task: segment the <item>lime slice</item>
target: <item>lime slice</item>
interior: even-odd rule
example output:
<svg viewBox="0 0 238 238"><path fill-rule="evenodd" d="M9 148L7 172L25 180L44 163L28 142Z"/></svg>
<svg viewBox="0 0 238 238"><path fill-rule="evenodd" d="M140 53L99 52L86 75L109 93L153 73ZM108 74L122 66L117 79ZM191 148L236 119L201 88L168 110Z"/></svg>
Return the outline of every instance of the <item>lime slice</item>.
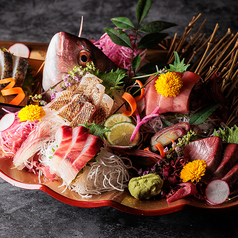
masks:
<svg viewBox="0 0 238 238"><path fill-rule="evenodd" d="M131 118L126 116L122 115L122 113L116 113L118 114L114 114L107 119L104 124L105 128L107 129L111 128L114 124L121 122L132 122Z"/></svg>
<svg viewBox="0 0 238 238"><path fill-rule="evenodd" d="M135 128L135 126L133 123L129 122L120 122L118 123L117 123L110 128L111 131L106 134L108 141L111 145L122 146L134 146L138 143L140 138L139 134L138 132L134 140L131 143L130 140L131 136Z"/></svg>

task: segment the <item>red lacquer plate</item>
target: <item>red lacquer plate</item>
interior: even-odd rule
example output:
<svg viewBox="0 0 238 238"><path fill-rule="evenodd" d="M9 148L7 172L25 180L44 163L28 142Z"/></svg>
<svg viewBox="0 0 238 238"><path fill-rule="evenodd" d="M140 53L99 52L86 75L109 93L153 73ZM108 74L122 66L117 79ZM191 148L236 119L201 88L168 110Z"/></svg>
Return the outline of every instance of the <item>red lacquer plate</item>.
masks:
<svg viewBox="0 0 238 238"><path fill-rule="evenodd" d="M204 201L201 201L191 197L185 199L181 199L175 202L168 204L165 199L154 200L154 199L143 201L138 200L132 197L126 189L124 192L109 192L99 195L95 195L90 198L83 198L75 192L69 190L65 190L61 185L61 181L49 181L43 177L39 178L38 175L32 174L25 170L19 170L15 169L12 163L12 159L8 158L0 151L0 177L7 182L15 186L25 189L36 190L40 190L48 194L52 197L66 204L79 207L85 207L87 208L109 206L124 212L137 215L154 216L172 213L186 209L192 209L207 212L222 212L237 209L238 207L238 199L232 199L220 205L211 205ZM31 64L35 67L40 67L44 59L47 48L47 44L35 43L25 43L32 51L31 58L32 56ZM0 46L7 48L16 42L0 42ZM15 111L20 109L17 107L9 107L8 110ZM1 104L0 108L8 106ZM1 112L0 117L3 117L3 112Z"/></svg>

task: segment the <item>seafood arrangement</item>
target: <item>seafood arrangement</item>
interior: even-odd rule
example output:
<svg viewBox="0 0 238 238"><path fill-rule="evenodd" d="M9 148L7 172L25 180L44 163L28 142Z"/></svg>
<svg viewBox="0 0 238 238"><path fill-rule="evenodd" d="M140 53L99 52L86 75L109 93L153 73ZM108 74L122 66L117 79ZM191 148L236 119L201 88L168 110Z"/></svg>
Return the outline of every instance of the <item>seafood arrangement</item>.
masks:
<svg viewBox="0 0 238 238"><path fill-rule="evenodd" d="M5 109L6 114L1 118L0 125L2 157L9 157L14 168L37 174L39 181L44 178L50 181L59 181L68 190L86 198L112 191L129 192L131 197L138 200L159 200L164 199L170 204L186 197L192 197L210 204L210 206L224 203L237 195L238 181L238 143L236 82L237 78L237 46L238 35L229 33L221 40L214 39L214 34L206 40L196 32L190 42L186 42L188 27L176 46L175 38L170 40L164 67L159 69L156 61L149 74L142 72L149 60L145 57L148 45L142 47L143 39L137 41L132 35L125 36L126 24L133 28L128 19L114 18L115 25L122 28L120 38L128 39L130 43L116 44L112 39L119 32L108 28L102 38L95 42L64 32L60 32L54 35L49 45L45 59L42 80L43 94L32 97L33 101L14 113ZM18 87L22 87L28 68L27 59L13 55L6 51L1 51L1 80L5 80L0 84L2 93L12 81ZM193 62L192 45L195 51L204 48L206 53L200 57L198 61ZM128 61L128 55L133 55L128 68L123 68L121 61ZM168 41L166 33L164 39L156 46L166 48ZM206 58L211 42L215 45ZM164 29L174 25L163 22ZM190 27L199 19L194 18ZM219 71L212 71L219 64ZM142 32L147 32L148 28L144 27ZM154 26L150 24L150 32ZM200 37L200 42L195 44ZM35 99L39 99L36 104Z"/></svg>

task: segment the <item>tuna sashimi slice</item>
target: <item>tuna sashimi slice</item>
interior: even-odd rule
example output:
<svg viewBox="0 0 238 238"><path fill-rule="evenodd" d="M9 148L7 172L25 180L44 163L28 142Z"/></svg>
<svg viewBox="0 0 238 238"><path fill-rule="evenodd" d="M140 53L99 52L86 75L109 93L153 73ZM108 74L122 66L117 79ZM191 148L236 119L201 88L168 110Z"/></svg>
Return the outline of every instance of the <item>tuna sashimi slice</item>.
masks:
<svg viewBox="0 0 238 238"><path fill-rule="evenodd" d="M57 131L55 136L56 142L57 140L58 147L53 156L51 161L50 166L53 171L57 171L57 169L71 145L72 139L72 133L73 131L71 127L69 126L63 125L65 126L61 126Z"/></svg>
<svg viewBox="0 0 238 238"><path fill-rule="evenodd" d="M238 163L236 164L235 164L231 170L221 179L226 182L227 182L227 183L231 188L233 184L234 185L238 180Z"/></svg>
<svg viewBox="0 0 238 238"><path fill-rule="evenodd" d="M223 155L222 160L219 166L214 173L214 178L219 179L220 179L228 173L237 162L238 160L238 144L228 143L225 148Z"/></svg>
<svg viewBox="0 0 238 238"><path fill-rule="evenodd" d="M182 74L183 84L183 85L180 92L178 96L174 97L164 97L157 93L156 89L155 88L155 82L157 78L153 79L146 87L145 96L145 107L146 115L147 115L151 114L156 107L159 106L158 114L159 113L173 112L182 113L188 113L189 111L189 97L192 89L196 83L200 80L200 76L194 73L187 71Z"/></svg>
<svg viewBox="0 0 238 238"><path fill-rule="evenodd" d="M75 160L79 156L83 149L89 135L89 131L86 127L82 126L79 126L73 129L73 137L71 145L64 158L57 169L57 173L65 182L66 180L68 171L70 171L72 165Z"/></svg>
<svg viewBox="0 0 238 238"><path fill-rule="evenodd" d="M190 144L185 147L184 152L184 156L191 160L191 161L200 159L205 161L207 166L205 174L202 178L203 183L204 182L209 182L210 179L213 174L218 167L221 161L222 155L222 142L221 138L217 137L211 137L203 139L202 139L191 142Z"/></svg>
<svg viewBox="0 0 238 238"><path fill-rule="evenodd" d="M86 165L86 163L94 157L100 149L103 143L103 142L100 138L90 134L87 139L87 140L83 149L79 155L72 164L72 166L67 171L64 176L64 181L66 184L70 184L75 178L80 170Z"/></svg>

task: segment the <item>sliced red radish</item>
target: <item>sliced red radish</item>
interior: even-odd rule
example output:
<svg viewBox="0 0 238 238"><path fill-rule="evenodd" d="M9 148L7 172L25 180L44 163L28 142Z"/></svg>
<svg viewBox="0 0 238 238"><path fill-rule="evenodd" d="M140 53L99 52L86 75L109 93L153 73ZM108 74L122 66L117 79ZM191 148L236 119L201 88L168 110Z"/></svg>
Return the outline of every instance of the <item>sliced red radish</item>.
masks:
<svg viewBox="0 0 238 238"><path fill-rule="evenodd" d="M12 45L8 50L13 54L16 56L19 56L25 58L29 58L30 54L30 50L29 49L25 44L20 43L16 43Z"/></svg>
<svg viewBox="0 0 238 238"><path fill-rule="evenodd" d="M220 204L224 202L225 202L228 197L230 193L229 185L225 181L217 179L212 181L207 185L205 192L205 196L206 194L207 199L210 203L215 205Z"/></svg>
<svg viewBox="0 0 238 238"><path fill-rule="evenodd" d="M0 132L4 131L5 130L11 126L14 122L15 118L15 114L13 113L10 113L6 114L1 118L0 123Z"/></svg>

